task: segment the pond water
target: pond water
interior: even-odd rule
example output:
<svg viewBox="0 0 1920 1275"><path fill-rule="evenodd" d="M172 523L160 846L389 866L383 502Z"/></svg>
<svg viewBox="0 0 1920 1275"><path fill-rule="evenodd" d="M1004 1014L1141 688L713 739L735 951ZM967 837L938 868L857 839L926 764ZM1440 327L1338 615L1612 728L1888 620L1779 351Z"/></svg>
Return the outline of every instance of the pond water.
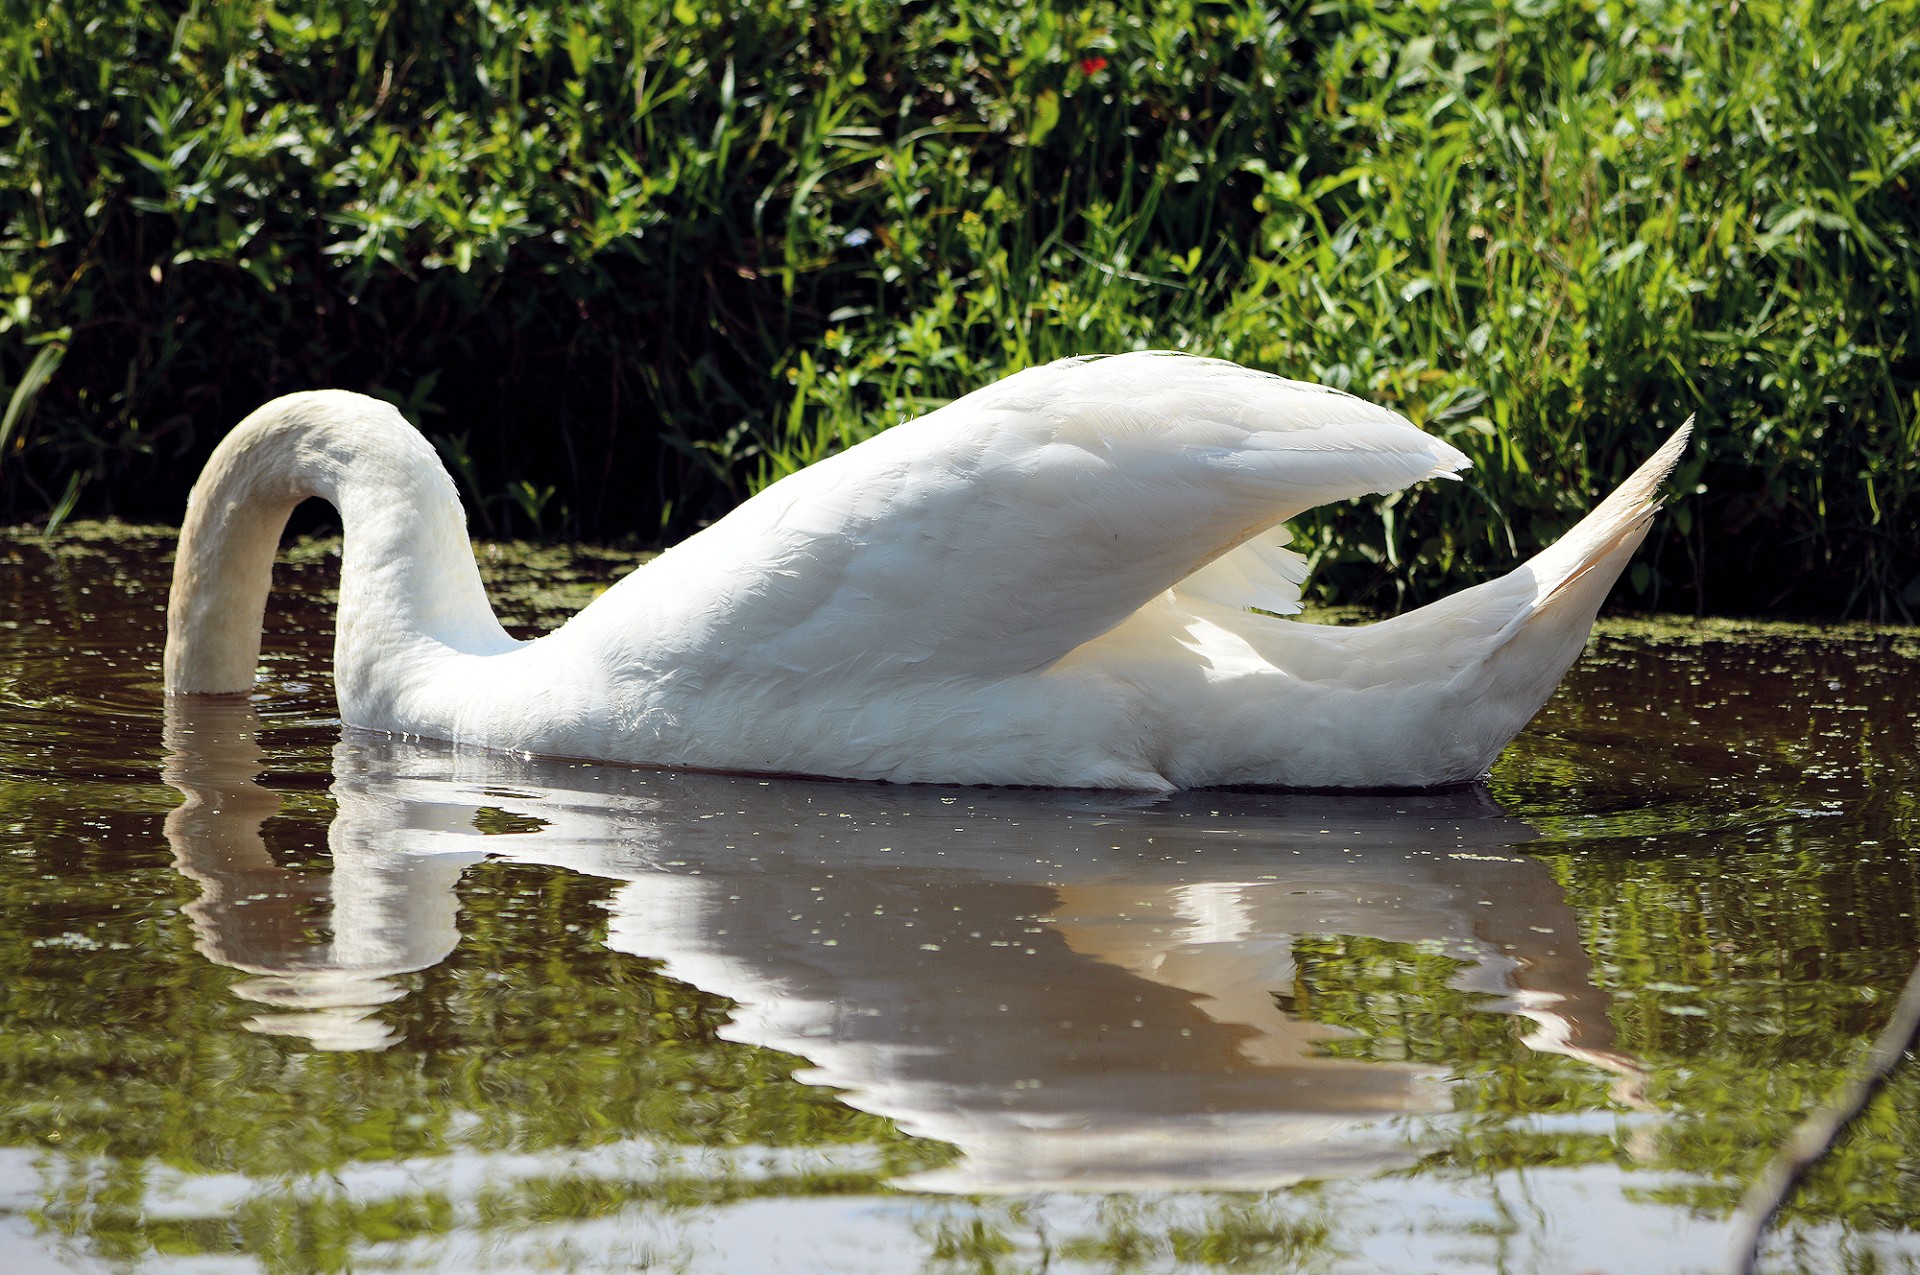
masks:
<svg viewBox="0 0 1920 1275"><path fill-rule="evenodd" d="M163 712L158 683L169 539L94 526L55 538L0 536L0 1270L655 1270L735 1272L1678 1271L1722 1268L1737 1196L1799 1116L1832 1089L1885 1018L1920 944L1920 636L1908 631L1613 622L1484 788L1434 795L1345 797L1213 792L1174 798L774 781L551 763L341 730L327 682L330 562L325 544L298 547L272 602L265 682L252 701ZM1909 1066L1819 1169L1768 1241L1766 1270L1920 1270L1920 1080ZM555 622L623 566L615 555L486 554L502 608L528 632Z"/></svg>

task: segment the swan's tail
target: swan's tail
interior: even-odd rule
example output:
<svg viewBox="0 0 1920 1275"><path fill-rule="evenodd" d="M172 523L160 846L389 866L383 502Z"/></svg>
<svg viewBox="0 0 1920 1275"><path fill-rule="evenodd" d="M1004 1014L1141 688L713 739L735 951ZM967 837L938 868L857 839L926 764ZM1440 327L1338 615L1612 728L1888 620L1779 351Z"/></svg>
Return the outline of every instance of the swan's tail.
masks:
<svg viewBox="0 0 1920 1275"><path fill-rule="evenodd" d="M1531 571L1539 582L1540 592L1535 611L1562 604L1563 597L1574 606L1582 605L1596 586L1598 596L1591 598L1595 613L1630 555L1643 538L1661 504L1657 491L1678 463L1692 430L1692 417L1606 499L1569 532L1533 558L1523 569ZM1600 577L1596 584L1582 587L1582 581L1591 575Z"/></svg>
<svg viewBox="0 0 1920 1275"><path fill-rule="evenodd" d="M1473 707L1463 718L1481 742L1487 762L1540 710L1582 650L1600 607L1642 540L1661 504L1657 493L1683 453L1692 425L1691 417L1653 455L1572 530L1510 574L1450 598L1425 611L1459 606L1505 622L1477 642L1479 657L1463 661L1453 682L1461 705Z"/></svg>

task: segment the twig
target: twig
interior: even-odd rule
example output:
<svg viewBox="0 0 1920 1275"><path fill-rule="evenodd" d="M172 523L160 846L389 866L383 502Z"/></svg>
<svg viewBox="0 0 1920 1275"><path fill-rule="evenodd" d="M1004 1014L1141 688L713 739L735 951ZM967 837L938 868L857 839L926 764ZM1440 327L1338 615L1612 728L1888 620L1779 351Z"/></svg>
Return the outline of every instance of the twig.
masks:
<svg viewBox="0 0 1920 1275"><path fill-rule="evenodd" d="M1826 1155L1897 1067L1920 1036L1920 963L1916 963L1888 1022L1874 1042L1863 1065L1847 1081L1833 1099L1807 1116L1747 1190L1736 1213L1736 1225L1729 1269L1739 1275L1753 1275L1757 1268L1760 1244L1770 1224L1814 1164Z"/></svg>

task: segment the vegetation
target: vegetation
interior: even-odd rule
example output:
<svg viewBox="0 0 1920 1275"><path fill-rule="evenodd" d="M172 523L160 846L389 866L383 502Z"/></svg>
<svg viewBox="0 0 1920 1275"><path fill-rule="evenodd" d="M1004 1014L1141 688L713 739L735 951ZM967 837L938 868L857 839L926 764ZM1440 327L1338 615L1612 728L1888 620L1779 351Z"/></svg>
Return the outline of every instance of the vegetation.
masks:
<svg viewBox="0 0 1920 1275"><path fill-rule="evenodd" d="M1675 0L1080 1L1039 9L1005 0L694 6L679 0L570 0L540 7L446 0L250 0L213 4L0 0L0 459L0 516L61 519L78 508L171 516L214 438L265 396L318 383L362 388L395 400L431 433L470 494L480 530L652 538L688 529L769 479L1000 374L1054 356L1152 346L1194 349L1352 388L1454 439L1478 464L1473 482L1314 516L1301 529L1330 587L1352 599L1396 576L1417 595L1481 576L1555 533L1689 413L1701 427L1657 542L1629 583L1643 604L1907 615L1920 600L1920 362L1911 331L1920 307L1920 0L1770 0L1725 6Z"/></svg>

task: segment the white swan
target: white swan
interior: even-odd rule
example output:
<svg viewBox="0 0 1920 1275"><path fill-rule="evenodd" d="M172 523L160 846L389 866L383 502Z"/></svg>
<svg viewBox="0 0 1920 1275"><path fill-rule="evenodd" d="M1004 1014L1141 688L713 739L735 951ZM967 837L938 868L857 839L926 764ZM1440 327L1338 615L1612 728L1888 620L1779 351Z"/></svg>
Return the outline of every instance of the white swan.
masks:
<svg viewBox="0 0 1920 1275"><path fill-rule="evenodd" d="M1337 629L1275 618L1298 609L1304 565L1277 525L1311 507L1454 474L1467 458L1389 411L1340 392L1188 355L1142 353L1063 361L1019 373L779 481L712 526L636 570L555 632L526 643L507 636L486 601L454 487L430 445L388 404L335 390L288 395L254 412L218 447L191 495L176 562L164 667L168 694L239 694L252 688L276 541L294 504L317 495L338 507L345 531L335 656L339 713L349 725L539 754L652 765L910 781L1165 789L1234 784L1327 788L1436 786L1476 780L1544 702L1582 647L1596 611L1646 529L1687 427L1563 539L1509 575L1379 624Z"/></svg>

